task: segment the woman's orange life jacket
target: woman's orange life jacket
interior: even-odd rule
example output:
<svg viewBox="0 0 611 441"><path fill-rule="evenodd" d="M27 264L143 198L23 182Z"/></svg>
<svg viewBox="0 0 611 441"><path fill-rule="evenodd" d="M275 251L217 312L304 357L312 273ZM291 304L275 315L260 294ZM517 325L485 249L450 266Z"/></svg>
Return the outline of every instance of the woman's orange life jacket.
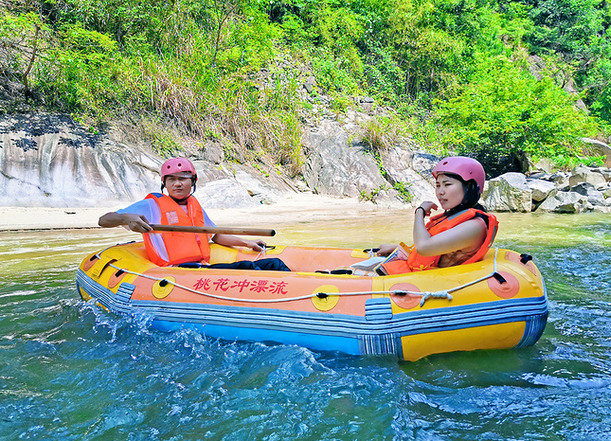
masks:
<svg viewBox="0 0 611 441"><path fill-rule="evenodd" d="M474 255L460 264L466 264L476 262L483 258L494 241L498 228L498 221L495 216L480 210L472 208L447 217L443 214L432 217L426 225L428 232L432 236L448 230L477 216L482 217L486 222L488 227L486 236L483 243ZM423 256L417 253L415 247L412 247L407 260L393 260L382 265L385 271L389 274L398 274L432 269L437 267L441 256Z"/></svg>
<svg viewBox="0 0 611 441"><path fill-rule="evenodd" d="M145 248L151 261L160 266L175 265L190 262L209 262L210 256L209 235L178 232L143 233ZM158 193L153 193L146 196L146 199L153 199L159 206L161 213L161 225L191 226L205 227L203 211L197 199L193 197L187 198L187 212L176 202L171 197ZM167 253L168 259L166 260L162 257L151 240L150 234L161 234Z"/></svg>

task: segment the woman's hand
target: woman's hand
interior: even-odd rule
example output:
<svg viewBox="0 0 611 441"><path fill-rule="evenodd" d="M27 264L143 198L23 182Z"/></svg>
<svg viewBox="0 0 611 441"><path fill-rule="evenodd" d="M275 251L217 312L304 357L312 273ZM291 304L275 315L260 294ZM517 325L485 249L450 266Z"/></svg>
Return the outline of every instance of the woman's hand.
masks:
<svg viewBox="0 0 611 441"><path fill-rule="evenodd" d="M378 256L387 256L395 250L398 246L399 245L393 244L382 244L378 247L379 251L375 254Z"/></svg>
<svg viewBox="0 0 611 441"><path fill-rule="evenodd" d="M432 211L438 209L438 205L435 203L431 201L425 201L421 203L419 207L420 207L424 210L425 216L430 216Z"/></svg>

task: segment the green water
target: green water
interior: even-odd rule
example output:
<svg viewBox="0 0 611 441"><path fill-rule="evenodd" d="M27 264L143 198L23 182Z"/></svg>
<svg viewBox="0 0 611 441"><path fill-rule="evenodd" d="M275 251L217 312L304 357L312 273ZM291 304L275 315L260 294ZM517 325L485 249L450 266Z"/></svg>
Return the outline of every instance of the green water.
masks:
<svg viewBox="0 0 611 441"><path fill-rule="evenodd" d="M75 290L74 278L77 265L88 252L138 237L122 229L0 233L0 440L288 440L423 440L504 439L606 440L611 432L611 269L611 226L608 215L511 215L500 215L501 228L496 244L533 255L546 280L550 302L550 317L543 337L534 347L516 350L445 354L410 363L387 357L355 357L332 353L319 353L293 346L218 342L193 332L164 333L151 330L146 317L125 317L108 313L81 301ZM267 243L364 247L406 239L410 236L410 214L401 212L362 218L276 225L279 234Z"/></svg>

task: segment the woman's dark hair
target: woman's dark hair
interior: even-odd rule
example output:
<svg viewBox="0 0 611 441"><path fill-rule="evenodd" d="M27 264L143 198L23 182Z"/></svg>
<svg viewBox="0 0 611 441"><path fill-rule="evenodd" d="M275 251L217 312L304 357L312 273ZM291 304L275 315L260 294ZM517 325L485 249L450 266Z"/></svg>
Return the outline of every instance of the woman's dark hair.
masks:
<svg viewBox="0 0 611 441"><path fill-rule="evenodd" d="M479 192L479 187L475 180L464 181L462 177L456 174L450 173L443 173L444 175L457 180L461 182L465 194L461 203L457 206L447 211L445 214L449 216L453 214L470 208L474 208L482 211L486 210L478 203L480 195Z"/></svg>

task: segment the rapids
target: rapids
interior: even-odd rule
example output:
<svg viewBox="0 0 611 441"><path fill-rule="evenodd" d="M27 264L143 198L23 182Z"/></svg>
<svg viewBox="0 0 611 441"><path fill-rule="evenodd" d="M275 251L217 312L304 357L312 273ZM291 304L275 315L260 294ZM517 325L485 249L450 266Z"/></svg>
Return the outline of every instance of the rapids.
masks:
<svg viewBox="0 0 611 441"><path fill-rule="evenodd" d="M75 271L83 257L94 250L138 237L121 229L8 232L0 234L0 440L349 440L494 440L517 439L604 440L611 431L611 226L608 215L499 215L501 226L497 245L533 255L546 280L551 312L542 339L532 348L437 355L410 364L390 357L354 357L336 353L314 352L300 347L216 341L190 331L164 333L150 329L147 317L116 316L80 299L75 289ZM366 247L410 238L410 214L397 213L354 219L297 223L275 226L280 233L267 244L288 244Z"/></svg>

